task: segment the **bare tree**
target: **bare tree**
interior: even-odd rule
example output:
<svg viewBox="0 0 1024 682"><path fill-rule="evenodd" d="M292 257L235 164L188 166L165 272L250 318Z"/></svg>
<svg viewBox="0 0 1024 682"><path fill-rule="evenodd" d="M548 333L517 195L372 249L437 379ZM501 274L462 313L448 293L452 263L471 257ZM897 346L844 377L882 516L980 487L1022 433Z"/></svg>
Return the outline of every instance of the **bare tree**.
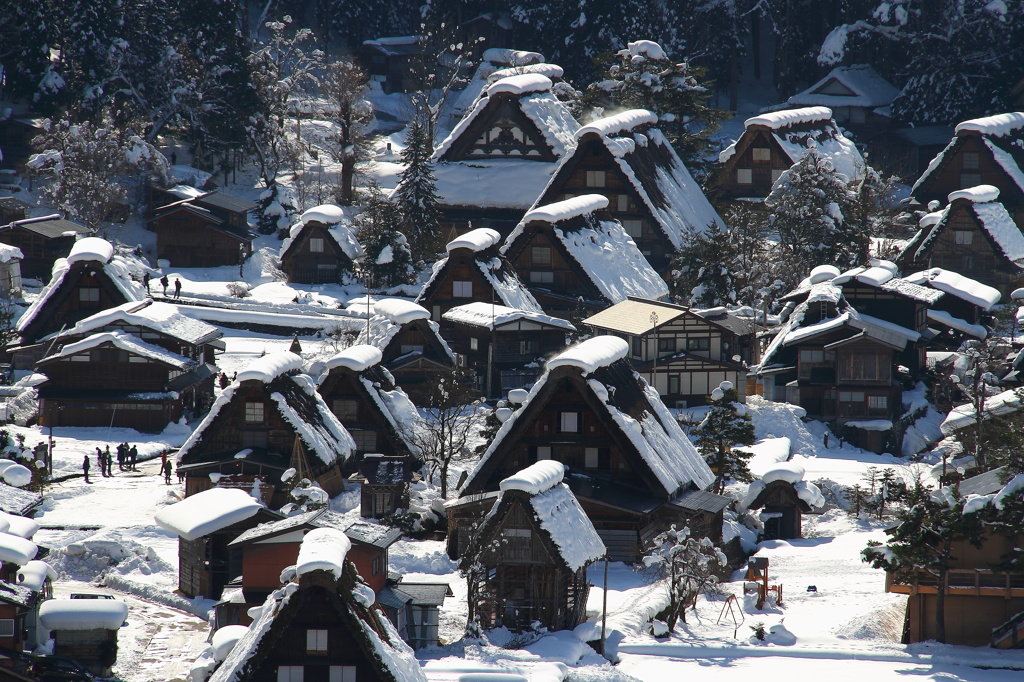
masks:
<svg viewBox="0 0 1024 682"><path fill-rule="evenodd" d="M726 556L707 537L698 539L691 537L688 526L678 530L674 525L654 539L654 546L644 558L644 566L658 577L668 581L669 604L664 613L669 631L673 630L677 621L681 618L686 623L685 609L696 605L696 597L718 583L717 570L727 564Z"/></svg>
<svg viewBox="0 0 1024 682"><path fill-rule="evenodd" d="M468 68L471 62L471 47L455 40L455 27L441 22L436 29L429 29L425 23L420 24L419 53L411 64L413 80L417 88L410 94L417 118L425 128L432 150L435 140L437 124L444 112L446 104L457 86L468 82Z"/></svg>
<svg viewBox="0 0 1024 682"><path fill-rule="evenodd" d="M331 151L332 155L341 165L340 190L339 202L344 205L351 205L355 199L353 187L357 167L367 160L369 149L367 129L373 118L373 110L366 98L369 80L366 71L352 60L340 60L327 65L323 82L323 92L329 98L331 107L330 117L337 127L337 133L333 140L335 144Z"/></svg>
<svg viewBox="0 0 1024 682"><path fill-rule="evenodd" d="M473 386L472 375L463 368L456 367L449 371L436 375L435 382L428 401L428 407L423 409L424 419L420 428L410 431L407 436L428 468L431 479L440 479L441 497L446 499L448 495L448 476L451 465L456 461L470 454L469 444L474 430L480 420L476 407L478 395Z"/></svg>

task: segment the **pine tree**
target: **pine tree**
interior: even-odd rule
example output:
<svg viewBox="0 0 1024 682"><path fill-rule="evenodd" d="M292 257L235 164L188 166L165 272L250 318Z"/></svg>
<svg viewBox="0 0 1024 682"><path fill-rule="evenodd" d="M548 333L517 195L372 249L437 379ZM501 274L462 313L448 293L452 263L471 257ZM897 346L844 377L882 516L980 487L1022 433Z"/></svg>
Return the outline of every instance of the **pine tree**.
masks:
<svg viewBox="0 0 1024 682"><path fill-rule="evenodd" d="M779 178L764 203L774 217L773 225L792 277L798 279L818 265L830 264L844 270L864 262L868 256L869 236L863 227L845 219L845 215L855 215L855 195L848 187L847 178L836 171L828 159L812 149Z"/></svg>
<svg viewBox="0 0 1024 682"><path fill-rule="evenodd" d="M584 97L585 103L601 112L626 108L648 109L658 115L658 125L690 171L701 177L707 170L707 156L714 150L710 139L729 114L709 106L711 88L704 78L704 70L687 62L673 62L659 44L647 40L629 42L628 47L599 58L602 76L587 88Z"/></svg>
<svg viewBox="0 0 1024 682"><path fill-rule="evenodd" d="M406 165L393 197L401 213L405 232L409 238L414 261L431 262L441 244L441 214L431 159L431 145L423 125L415 118L408 128L405 148L402 152L402 159Z"/></svg>
<svg viewBox="0 0 1024 682"><path fill-rule="evenodd" d="M715 491L721 494L729 480L748 482L754 480L746 463L752 454L736 449L736 445L752 445L755 439L754 426L745 406L738 402L738 393L730 382L723 383L711 393L711 407L704 419L693 429L697 436L695 445L716 476Z"/></svg>
<svg viewBox="0 0 1024 682"><path fill-rule="evenodd" d="M360 273L368 288L377 289L408 283L413 273L412 257L406 236L400 231L402 217L397 206L384 196L377 184L371 184L368 195L364 200L360 212L354 221L358 239L363 247L364 255Z"/></svg>

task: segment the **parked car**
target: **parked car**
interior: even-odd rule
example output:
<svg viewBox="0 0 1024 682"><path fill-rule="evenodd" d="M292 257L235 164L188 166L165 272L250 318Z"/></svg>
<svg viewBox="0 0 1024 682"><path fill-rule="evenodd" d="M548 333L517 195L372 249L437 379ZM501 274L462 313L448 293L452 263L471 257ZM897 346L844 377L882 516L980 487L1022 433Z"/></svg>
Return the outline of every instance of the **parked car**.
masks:
<svg viewBox="0 0 1024 682"><path fill-rule="evenodd" d="M35 677L41 682L90 682L96 678L89 671L76 661L70 659L53 656L37 656L34 661L32 671Z"/></svg>

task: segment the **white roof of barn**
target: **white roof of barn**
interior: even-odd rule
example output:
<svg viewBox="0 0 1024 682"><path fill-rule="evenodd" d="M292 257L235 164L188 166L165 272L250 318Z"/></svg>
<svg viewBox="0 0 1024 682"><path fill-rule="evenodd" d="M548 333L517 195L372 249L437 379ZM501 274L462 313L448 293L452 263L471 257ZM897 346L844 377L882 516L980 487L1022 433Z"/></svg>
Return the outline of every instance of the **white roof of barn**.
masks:
<svg viewBox="0 0 1024 682"><path fill-rule="evenodd" d="M122 626L128 614L128 604L117 599L48 599L39 606L39 622L46 630L86 630L103 629L116 631Z"/></svg>
<svg viewBox="0 0 1024 682"><path fill-rule="evenodd" d="M136 336L119 331L94 334L85 338L80 341L63 346L61 350L43 359L48 360L69 357L107 343L127 352L175 367L179 370L185 370L197 365L196 361L143 341Z"/></svg>
<svg viewBox="0 0 1024 682"><path fill-rule="evenodd" d="M999 137L1015 135L1024 130L1024 112L1010 112L964 121L958 124L955 129L955 133L972 132Z"/></svg>
<svg viewBox="0 0 1024 682"><path fill-rule="evenodd" d="M443 315L444 319L453 322L492 329L516 321L523 320L560 328L566 331L575 331L575 327L569 321L532 311L526 311L484 302L474 302L452 308Z"/></svg>
<svg viewBox="0 0 1024 682"><path fill-rule="evenodd" d="M136 326L150 329L194 345L205 339L217 338L223 335L219 328L180 313L176 306L147 299L141 302L133 301L102 311L80 321L73 327L59 334L63 336L86 334L91 331L119 323L129 326ZM58 335L55 333L43 338L51 338Z"/></svg>
<svg viewBox="0 0 1024 682"><path fill-rule="evenodd" d="M888 106L900 91L876 72L870 65L862 64L850 66L838 66L817 82L805 90L790 97L786 103L790 105L804 107L812 106L837 107L849 106L871 108Z"/></svg>
<svg viewBox="0 0 1024 682"><path fill-rule="evenodd" d="M215 487L187 497L181 501L163 508L154 517L155 522L161 527L187 540L194 540L254 516L263 506L245 491L237 488L223 488Z"/></svg>

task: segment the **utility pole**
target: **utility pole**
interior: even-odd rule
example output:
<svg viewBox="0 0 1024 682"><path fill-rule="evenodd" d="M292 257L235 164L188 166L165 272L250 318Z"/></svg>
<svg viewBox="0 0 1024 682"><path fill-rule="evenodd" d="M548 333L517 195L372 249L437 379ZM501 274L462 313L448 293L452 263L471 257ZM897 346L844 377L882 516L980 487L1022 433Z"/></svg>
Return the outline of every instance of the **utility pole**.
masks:
<svg viewBox="0 0 1024 682"><path fill-rule="evenodd" d="M651 311L649 319L655 334L655 346L654 351L652 372L651 376L652 380L651 383L660 396L660 390L658 389L656 376L658 355L659 354L658 341L658 331L657 327L659 319L657 312Z"/></svg>

